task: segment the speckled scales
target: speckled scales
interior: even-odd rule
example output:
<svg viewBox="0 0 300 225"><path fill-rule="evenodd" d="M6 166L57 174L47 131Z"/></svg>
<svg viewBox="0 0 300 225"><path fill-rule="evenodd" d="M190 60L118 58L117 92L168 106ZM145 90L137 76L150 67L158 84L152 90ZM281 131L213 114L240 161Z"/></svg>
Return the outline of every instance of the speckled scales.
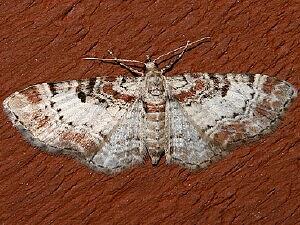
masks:
<svg viewBox="0 0 300 225"><path fill-rule="evenodd" d="M89 161L90 166L96 170L108 172L118 172L125 168L135 164L142 163L147 152L142 139L143 127L143 120L144 112L141 101L136 101L127 112L122 119L119 124L115 127L110 136L107 142L104 143L102 147Z"/></svg>
<svg viewBox="0 0 300 225"><path fill-rule="evenodd" d="M297 90L287 82L276 79L265 75L257 74L216 74L199 73L195 74L185 74L182 76L168 78L168 83L172 86L171 93L179 102L186 114L200 131L212 140L213 144L221 146L224 149L229 149L236 146L241 143L256 139L261 135L271 132L278 123L284 112L291 102L297 95Z"/></svg>
<svg viewBox="0 0 300 225"><path fill-rule="evenodd" d="M92 80L70 81L62 82L51 84L44 83L31 86L20 92L16 92L7 98L4 102L4 108L15 126L21 131L26 139L34 145L52 153L59 153L72 155L84 163L98 170L103 170L109 173L119 169L122 165L116 166L117 162L110 162L114 165L95 165L95 161L99 155L100 148L107 149L107 144L112 144L111 140L118 134L120 135L120 128L116 129L118 124L121 123L128 128L133 126L128 126L128 121L135 123L140 117L136 115L137 105L136 100L138 96L139 78L124 78L120 77L111 81L112 78L101 78L99 77ZM135 142L128 137L132 132L139 133L138 127L134 129L123 129L124 135L128 138L127 145L137 146ZM142 156L139 154L134 161L132 154L127 154L123 156L124 160L135 162L140 161ZM92 86L88 86L92 81ZM78 93L83 93L81 97ZM131 119L127 121L123 118ZM83 102L83 95L85 98Z"/></svg>
<svg viewBox="0 0 300 225"><path fill-rule="evenodd" d="M166 153L166 158L168 163L175 163L180 164L192 169L203 168L207 167L210 164L228 153L219 146L213 145L212 140L208 137L195 126L194 123L186 113L178 101L174 100L170 100L169 105L169 109L168 113L169 117L169 126L170 130L169 147L168 151Z"/></svg>

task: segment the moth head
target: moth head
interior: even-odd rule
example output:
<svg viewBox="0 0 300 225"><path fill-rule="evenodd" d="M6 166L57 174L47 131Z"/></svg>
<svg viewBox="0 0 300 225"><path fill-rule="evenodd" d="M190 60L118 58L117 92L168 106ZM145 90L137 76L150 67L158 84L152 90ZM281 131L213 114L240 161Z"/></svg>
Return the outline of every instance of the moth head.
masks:
<svg viewBox="0 0 300 225"><path fill-rule="evenodd" d="M152 59L151 61L151 57L148 55L147 54L147 59L145 63L144 62L145 68L145 70L148 71L153 71L158 70L158 66Z"/></svg>
<svg viewBox="0 0 300 225"><path fill-rule="evenodd" d="M157 69L157 66L154 62L150 61L151 62L146 62L145 65L146 70L152 70Z"/></svg>

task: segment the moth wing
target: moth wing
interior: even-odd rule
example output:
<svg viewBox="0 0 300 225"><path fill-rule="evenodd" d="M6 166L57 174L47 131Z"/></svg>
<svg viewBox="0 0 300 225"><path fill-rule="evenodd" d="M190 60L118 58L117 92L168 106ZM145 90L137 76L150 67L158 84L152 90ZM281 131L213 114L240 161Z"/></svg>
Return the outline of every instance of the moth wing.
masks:
<svg viewBox="0 0 300 225"><path fill-rule="evenodd" d="M101 146L101 150L96 153L89 161L89 165L96 170L104 171L108 173L115 172L119 172L128 167L132 165L144 162L144 157L147 153L142 137L143 118L144 112L142 101L137 100L130 108L123 117L119 124L114 127L112 132L107 141L103 142L103 145Z"/></svg>
<svg viewBox="0 0 300 225"><path fill-rule="evenodd" d="M208 142L210 146L220 150L218 154L221 156L243 143L257 139L262 135L271 132L277 125L285 111L297 94L296 89L289 83L269 76L258 74L209 74L205 73L189 74L190 73L179 76L166 78L170 91L170 98L177 101L184 116L188 118L194 129L197 131L197 135ZM198 149L204 148L210 153L210 147L203 147L199 145ZM193 154L195 150L190 150L188 154ZM174 150L171 157L175 157ZM201 163L201 160L193 164ZM212 156L213 159L217 157Z"/></svg>
<svg viewBox="0 0 300 225"><path fill-rule="evenodd" d="M166 152L166 159L167 163L173 163L180 164L191 169L204 168L213 162L217 160L227 153L219 146L214 145L208 137L198 129L195 125L190 119L178 101L174 99L170 99L168 106L168 111L169 137L169 146Z"/></svg>
<svg viewBox="0 0 300 225"><path fill-rule="evenodd" d="M76 80L56 83L46 83L34 85L19 92L16 92L4 100L4 108L15 126L20 130L25 138L34 145L48 152L70 155L77 158L83 163L97 170L108 172L114 172L138 162L142 162L144 151L142 147L130 149L130 145L135 146L141 141L137 140L140 132L140 126L135 126L130 132L127 128L122 130L122 126L126 124L126 119L132 120L137 123L140 119L139 94L139 86L142 81L141 78L123 77L114 78L102 77L95 78L77 81ZM108 146L116 135L121 133L126 137L126 148L121 148L112 150L108 150ZM103 153L111 162L102 161L95 162L95 158ZM129 153L134 152L134 157ZM137 114L133 119L133 113Z"/></svg>

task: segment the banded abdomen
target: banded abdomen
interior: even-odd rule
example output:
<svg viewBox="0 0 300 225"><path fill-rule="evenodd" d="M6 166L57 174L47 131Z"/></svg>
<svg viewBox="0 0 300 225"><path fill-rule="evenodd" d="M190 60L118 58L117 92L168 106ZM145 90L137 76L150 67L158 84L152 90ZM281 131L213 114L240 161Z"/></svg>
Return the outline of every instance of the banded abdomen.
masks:
<svg viewBox="0 0 300 225"><path fill-rule="evenodd" d="M163 101L158 103L144 102L144 106L146 114L145 113L144 125L145 129L144 134L146 147L151 158L152 162L152 164L157 164L160 158L163 154L166 146L166 134L165 113L166 103L164 99Z"/></svg>

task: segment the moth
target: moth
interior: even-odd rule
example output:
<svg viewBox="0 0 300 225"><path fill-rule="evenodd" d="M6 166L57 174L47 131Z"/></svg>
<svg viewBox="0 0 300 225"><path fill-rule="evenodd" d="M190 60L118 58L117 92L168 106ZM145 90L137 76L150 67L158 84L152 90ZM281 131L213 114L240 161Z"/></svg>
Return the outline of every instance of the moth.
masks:
<svg viewBox="0 0 300 225"><path fill-rule="evenodd" d="M258 74L252 74L186 73L170 77L165 75L182 57L184 53L204 42L209 41L208 37L192 42L188 42L183 46L160 56L153 60L148 56L145 63L135 60L119 59L110 51L111 58L84 58L90 60L95 60L106 63L115 63L128 70L131 74L116 77L102 76L81 80L73 80L54 83L47 83L37 84L15 93L6 98L3 104L6 112L13 124L31 144L40 148L47 152L69 155L79 160L93 170L108 173L115 173L139 163L143 163L148 154L153 165L157 164L164 154L167 163L176 163L191 169L204 168L223 157L240 145L256 139L274 130L283 114L297 94L297 90L289 83L266 75ZM161 62L169 60L168 64L162 68L158 66Z"/></svg>

